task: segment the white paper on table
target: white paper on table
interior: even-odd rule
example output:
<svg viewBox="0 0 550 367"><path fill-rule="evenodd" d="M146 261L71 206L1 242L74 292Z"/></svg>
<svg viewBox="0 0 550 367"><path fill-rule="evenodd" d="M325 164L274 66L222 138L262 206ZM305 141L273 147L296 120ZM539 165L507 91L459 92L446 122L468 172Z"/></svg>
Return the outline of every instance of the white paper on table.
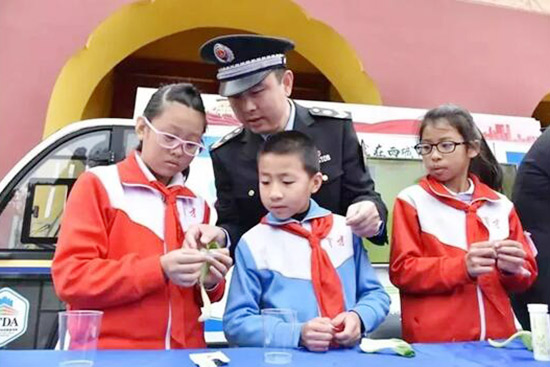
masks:
<svg viewBox="0 0 550 367"><path fill-rule="evenodd" d="M218 352L196 353L191 353L189 356L192 362L201 367L216 367L220 366L219 361L223 364L227 364L231 361L222 351L216 351Z"/></svg>

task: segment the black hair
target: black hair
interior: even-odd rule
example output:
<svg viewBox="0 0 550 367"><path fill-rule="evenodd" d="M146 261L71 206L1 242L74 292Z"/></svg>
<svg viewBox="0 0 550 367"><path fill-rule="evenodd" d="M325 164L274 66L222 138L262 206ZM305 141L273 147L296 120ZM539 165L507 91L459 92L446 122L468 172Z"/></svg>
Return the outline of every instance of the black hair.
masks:
<svg viewBox="0 0 550 367"><path fill-rule="evenodd" d="M282 66L274 69L272 72L275 76L280 85L281 82L287 69L286 67Z"/></svg>
<svg viewBox="0 0 550 367"><path fill-rule="evenodd" d="M155 118L161 115L169 102L175 102L180 103L194 110L199 112L205 116L205 122L203 132L206 132L206 114L203 102L200 93L196 87L189 83L177 83L161 86L152 96L148 102L143 114L152 124ZM141 140L136 150L141 151L142 147L142 143Z"/></svg>
<svg viewBox="0 0 550 367"><path fill-rule="evenodd" d="M493 189L498 191L502 191L503 174L502 169L494 156L481 132L477 126L468 110L459 106L452 104L445 104L428 111L423 118L419 130L419 140L422 140L423 131L427 125L434 125L444 120L451 126L457 130L464 140L471 147L476 148L475 144L479 141L479 154L470 161L469 171L479 177L479 179Z"/></svg>
<svg viewBox="0 0 550 367"><path fill-rule="evenodd" d="M312 139L303 133L296 131L283 131L270 136L263 145L258 154L258 161L260 157L269 153L279 155L288 155L292 154L298 156L305 170L311 177L320 171L319 153Z"/></svg>

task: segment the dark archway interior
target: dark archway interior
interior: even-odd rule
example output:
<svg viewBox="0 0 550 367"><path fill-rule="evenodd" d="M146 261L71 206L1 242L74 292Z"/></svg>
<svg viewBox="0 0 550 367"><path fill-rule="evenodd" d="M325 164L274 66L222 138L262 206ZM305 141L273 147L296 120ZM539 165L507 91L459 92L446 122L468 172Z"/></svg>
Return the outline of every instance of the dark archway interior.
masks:
<svg viewBox="0 0 550 367"><path fill-rule="evenodd" d="M189 82L194 84L204 93L217 93L218 84L215 78L216 72L216 67L201 61L198 54L199 47L207 40L218 35L234 33L246 33L239 30L223 28L200 28L182 32L163 38L144 46L118 64L114 69L96 88L98 93L105 93L105 89L111 89L109 105L110 109L105 110L109 117L132 118L137 87L149 87L156 88L162 85L177 82ZM298 53L294 51L288 55L288 66L295 74L295 83L292 96L298 99L334 101L343 101L326 77L320 73L318 69Z"/></svg>

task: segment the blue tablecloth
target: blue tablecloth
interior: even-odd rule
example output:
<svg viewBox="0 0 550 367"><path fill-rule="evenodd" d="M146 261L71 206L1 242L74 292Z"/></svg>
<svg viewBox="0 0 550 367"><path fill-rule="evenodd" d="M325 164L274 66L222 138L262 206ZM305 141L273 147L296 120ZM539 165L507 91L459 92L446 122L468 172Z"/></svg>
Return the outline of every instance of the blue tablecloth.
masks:
<svg viewBox="0 0 550 367"><path fill-rule="evenodd" d="M358 349L338 350L332 350L326 353L314 353L298 350L293 351L293 363L289 366L312 367L355 367L366 366L373 367L384 366L391 367L395 366L448 367L454 366L467 367L475 367L486 366L503 367L510 366L517 367L542 366L550 364L534 361L533 354L525 349L521 343L512 343L507 349L496 349L491 347L485 342L469 342L467 343L431 344L417 344L413 345L417 355L413 358L406 358L390 354L369 354L361 353ZM155 351L113 351L103 350L96 353L95 367L193 367L188 355L199 350ZM0 367L57 366L63 352L48 350L32 350L28 351L0 351ZM263 362L263 354L265 350L261 348L227 348L222 350L231 360L229 367L251 367L266 366Z"/></svg>

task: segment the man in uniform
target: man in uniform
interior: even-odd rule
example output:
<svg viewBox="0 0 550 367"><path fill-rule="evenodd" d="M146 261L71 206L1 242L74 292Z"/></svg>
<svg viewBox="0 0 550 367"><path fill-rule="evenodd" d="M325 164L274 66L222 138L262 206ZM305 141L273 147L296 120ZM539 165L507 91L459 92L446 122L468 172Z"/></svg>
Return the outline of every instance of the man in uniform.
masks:
<svg viewBox="0 0 550 367"><path fill-rule="evenodd" d="M287 39L250 35L229 35L215 38L205 43L200 50L201 59L219 66L217 78L220 82L219 94L228 98L235 115L242 125L211 146L210 152L214 169L217 200L218 225L228 231L232 245L232 251L242 235L257 223L266 212L259 198L257 163L257 154L262 144L270 135L283 130L295 130L303 132L312 138L318 148L324 182L319 192L312 197L320 205L335 213L343 215L354 233L381 245L387 241L386 228L387 208L376 191L362 156L362 150L351 120L347 114L325 114L327 110L304 108L289 98L293 87L293 73L286 68L285 52L294 49L294 44Z"/></svg>

